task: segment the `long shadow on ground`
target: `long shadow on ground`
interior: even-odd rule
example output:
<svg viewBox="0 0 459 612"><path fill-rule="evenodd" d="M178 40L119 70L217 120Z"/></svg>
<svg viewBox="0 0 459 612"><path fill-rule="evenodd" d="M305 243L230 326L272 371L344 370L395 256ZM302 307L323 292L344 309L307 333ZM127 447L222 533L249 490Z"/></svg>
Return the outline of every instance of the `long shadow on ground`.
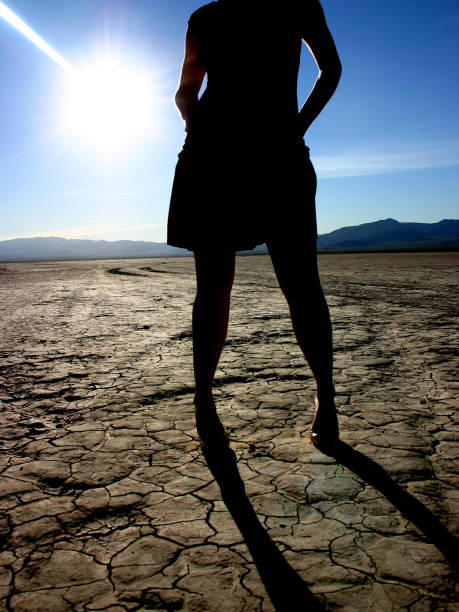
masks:
<svg viewBox="0 0 459 612"><path fill-rule="evenodd" d="M230 448L211 452L203 448L203 452L207 465L219 485L223 500L245 540L261 578L277 612L291 612L292 609L317 612L325 610L322 605L295 571L287 562L260 522L246 495L244 485L237 468L236 456ZM432 544L438 548L454 569L458 569L459 563L457 540L422 503L396 483L388 473L377 463L362 453L341 441L329 446L319 447L321 451L334 458L384 495L402 514L422 531Z"/></svg>
<svg viewBox="0 0 459 612"><path fill-rule="evenodd" d="M237 461L234 453L230 448L212 452L206 451L204 446L203 452L207 465L215 478L221 490L222 498L245 541L265 587L277 612L290 612L295 609L304 612L317 612L325 610L320 602L316 599L307 586L295 571L287 562L259 521L255 512L246 495L244 485L237 468Z"/></svg>
<svg viewBox="0 0 459 612"><path fill-rule="evenodd" d="M318 447L322 452L336 459L338 463L346 467L379 491L409 520L421 530L431 543L435 545L455 570L459 568L459 549L457 540L421 502L395 482L389 474L377 463L362 453L353 449L344 442L340 441L329 446Z"/></svg>

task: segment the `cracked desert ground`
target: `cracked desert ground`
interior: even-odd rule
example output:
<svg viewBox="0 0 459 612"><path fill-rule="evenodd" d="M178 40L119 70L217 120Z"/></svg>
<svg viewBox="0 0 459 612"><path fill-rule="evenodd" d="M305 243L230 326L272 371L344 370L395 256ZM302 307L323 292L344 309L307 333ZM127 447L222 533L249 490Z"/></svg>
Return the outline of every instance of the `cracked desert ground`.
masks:
<svg viewBox="0 0 459 612"><path fill-rule="evenodd" d="M453 568L455 553L453 534L458 532L456 392L458 335L456 317L459 253L321 255L319 259L323 286L330 306L334 329L337 402L345 451L336 459L310 446L307 433L313 417L314 383L291 331L287 308L267 256L238 256L229 333L215 383L217 404L238 462L219 460L211 473L198 443L194 428L190 317L195 287L193 258L15 263L0 264L1 315L0 476L0 609L18 612L167 610L237 612L284 610L457 611ZM236 465L245 488L238 481Z"/></svg>

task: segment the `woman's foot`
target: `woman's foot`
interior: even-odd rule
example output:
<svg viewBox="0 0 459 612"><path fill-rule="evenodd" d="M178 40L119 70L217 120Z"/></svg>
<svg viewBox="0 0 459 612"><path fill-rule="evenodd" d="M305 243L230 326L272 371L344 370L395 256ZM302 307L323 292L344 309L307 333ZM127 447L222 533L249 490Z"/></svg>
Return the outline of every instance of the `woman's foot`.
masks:
<svg viewBox="0 0 459 612"><path fill-rule="evenodd" d="M195 395L194 400L195 407L196 429L202 446L212 450L217 450L229 446L229 440L226 434L223 426L218 416L212 395L201 396Z"/></svg>
<svg viewBox="0 0 459 612"><path fill-rule="evenodd" d="M311 429L310 438L312 443L316 446L323 446L333 444L339 440L339 429L337 415L335 405L333 399L319 401L317 395L314 399L316 410L314 420Z"/></svg>

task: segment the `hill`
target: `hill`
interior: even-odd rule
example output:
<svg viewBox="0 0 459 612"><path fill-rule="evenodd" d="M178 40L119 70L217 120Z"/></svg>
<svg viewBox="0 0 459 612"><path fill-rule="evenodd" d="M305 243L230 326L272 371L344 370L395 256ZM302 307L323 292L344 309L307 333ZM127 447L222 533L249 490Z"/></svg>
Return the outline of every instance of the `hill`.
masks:
<svg viewBox="0 0 459 612"><path fill-rule="evenodd" d="M448 249L455 250L459 248L459 220L450 220L446 219L436 223L399 222L391 218L354 226L345 227L320 236L318 240L318 249L323 252L332 251L339 251L402 250L444 250Z"/></svg>

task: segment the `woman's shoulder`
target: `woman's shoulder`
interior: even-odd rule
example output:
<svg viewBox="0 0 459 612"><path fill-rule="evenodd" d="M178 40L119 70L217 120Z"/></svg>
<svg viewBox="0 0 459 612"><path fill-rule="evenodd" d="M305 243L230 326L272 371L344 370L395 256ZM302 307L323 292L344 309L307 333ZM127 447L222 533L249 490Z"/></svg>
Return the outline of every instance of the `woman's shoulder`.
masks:
<svg viewBox="0 0 459 612"><path fill-rule="evenodd" d="M284 18L297 23L304 23L305 19L311 25L323 18L323 11L320 0L282 0L282 4L279 0L217 0L202 5L189 16L188 24L197 35L214 26L216 22L222 23L220 18L224 16L223 23L229 15L238 16L242 13L246 19L255 17L262 21L264 17L269 20L280 20L281 23Z"/></svg>
<svg viewBox="0 0 459 612"><path fill-rule="evenodd" d="M214 15L216 10L218 10L218 2L214 1L202 6L196 10L190 15L188 23L190 24L201 23L202 21L206 21Z"/></svg>
<svg viewBox="0 0 459 612"><path fill-rule="evenodd" d="M297 16L306 15L310 17L323 12L320 0L283 0L282 3L278 0L244 0L233 0L233 4L228 0L217 0L205 4L193 12L189 18L189 23L201 23L210 20L221 11L231 9L231 12L239 12L248 13L253 12L275 14L279 14L286 13Z"/></svg>

